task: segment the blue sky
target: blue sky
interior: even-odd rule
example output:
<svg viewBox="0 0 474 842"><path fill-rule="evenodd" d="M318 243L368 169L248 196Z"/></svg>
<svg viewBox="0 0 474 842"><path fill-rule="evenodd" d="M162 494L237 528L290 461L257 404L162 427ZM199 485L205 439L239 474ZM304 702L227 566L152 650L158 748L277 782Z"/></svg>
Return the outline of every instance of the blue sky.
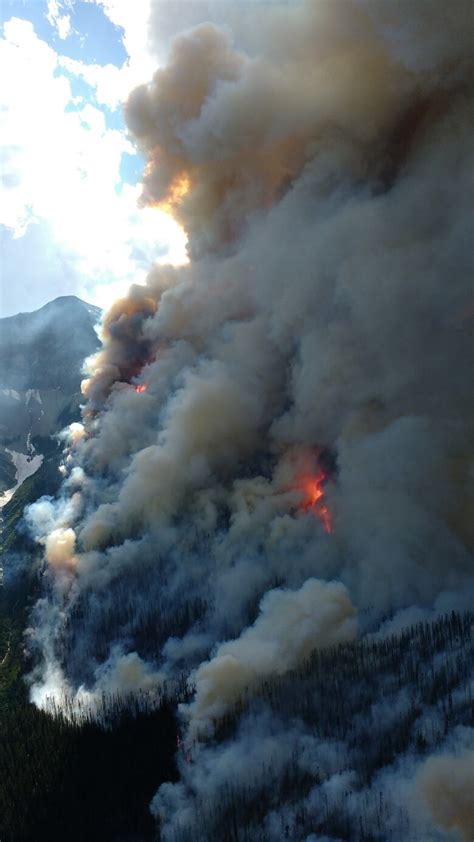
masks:
<svg viewBox="0 0 474 842"><path fill-rule="evenodd" d="M110 62L120 67L128 58L123 43L124 28L115 25L106 15L102 7L90 2L76 2L63 10L70 16L71 32L67 38L61 39L57 29L48 17L48 0L2 0L0 11L1 24L13 17L31 21L38 36L64 55L77 60L104 65Z"/></svg>
<svg viewBox="0 0 474 842"><path fill-rule="evenodd" d="M158 210L137 208L143 163L128 140L121 106L132 87L149 80L156 66L147 41L150 0L4 0L0 8L2 85L0 96L2 193L0 213L1 259L0 316L35 309L58 295L75 294L104 307L133 282L143 282L149 265L156 260L179 262L185 260L185 237L173 222Z"/></svg>

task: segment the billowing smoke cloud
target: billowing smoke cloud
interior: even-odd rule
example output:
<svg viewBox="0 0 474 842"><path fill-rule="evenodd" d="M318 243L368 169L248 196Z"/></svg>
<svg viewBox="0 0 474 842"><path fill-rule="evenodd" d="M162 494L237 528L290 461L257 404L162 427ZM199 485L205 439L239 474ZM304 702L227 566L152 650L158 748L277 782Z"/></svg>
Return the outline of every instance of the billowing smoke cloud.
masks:
<svg viewBox="0 0 474 842"><path fill-rule="evenodd" d="M183 727L211 733L208 725L234 704L243 690L300 664L312 652L354 635L353 605L359 610L361 633L391 622L399 632L404 619L472 607L473 485L472 302L472 11L469 3L348 1L268 6L258 35L251 26L239 29L234 43L229 29L206 21L178 36L154 78L131 93L125 112L131 134L146 158L142 202L171 210L188 233L190 264L180 267L156 267L103 317L102 350L88 361L83 430L71 430L63 498L36 504L27 517L46 548L45 599L35 611L30 638L38 660L32 680L34 698L45 704L46 695L129 691L193 676L197 693L183 713Z"/></svg>
<svg viewBox="0 0 474 842"><path fill-rule="evenodd" d="M332 646L353 639L356 634L355 613L346 589L340 582L327 583L311 578L297 592L278 589L269 591L262 599L259 616L252 626L244 630L238 639L221 644L209 662L201 664L194 676L196 690L195 699L188 708L187 715L191 719L192 731L199 732L207 729L214 718L219 719L232 703L236 703L244 690L272 675L281 675L305 660L317 648Z"/></svg>
<svg viewBox="0 0 474 842"><path fill-rule="evenodd" d="M74 530L70 528L59 528L54 530L46 537L45 552L47 562L54 567L67 566L74 566L75 535Z"/></svg>
<svg viewBox="0 0 474 842"><path fill-rule="evenodd" d="M176 209L191 237L191 253L199 255L211 248L230 247L252 213L273 204L300 174L318 146L318 154L334 155L333 168L346 167L354 178L366 175L368 155L375 157L372 178L390 179L390 162L380 148L381 136L396 147L400 124L407 122L407 133L413 132L427 110L421 89L414 97L407 68L393 63L393 57L381 46L369 17L353 4L343 3L335 16L324 4L308 4L302 19L298 14L288 17L284 40L278 26L269 26L283 50L259 58L248 58L234 49L227 34L207 23L175 39L167 67L158 70L151 84L134 90L127 105L127 120L142 150L150 157L144 181L144 203L162 202Z"/></svg>
<svg viewBox="0 0 474 842"><path fill-rule="evenodd" d="M449 832L457 830L465 842L469 842L474 836L474 808L472 794L474 790L474 751L470 750L458 755L443 755L430 757L422 767L417 778L417 783L420 793L437 825Z"/></svg>

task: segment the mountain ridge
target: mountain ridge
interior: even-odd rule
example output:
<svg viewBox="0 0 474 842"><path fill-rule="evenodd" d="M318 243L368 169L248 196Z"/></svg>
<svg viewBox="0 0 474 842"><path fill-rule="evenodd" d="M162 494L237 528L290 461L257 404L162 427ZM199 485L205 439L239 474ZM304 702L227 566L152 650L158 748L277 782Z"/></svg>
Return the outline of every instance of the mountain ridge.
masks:
<svg viewBox="0 0 474 842"><path fill-rule="evenodd" d="M96 351L100 344L95 328L102 311L75 296L60 296L37 310L0 319L0 548L4 552L15 547L18 540L16 529L25 506L43 494L55 493L57 487L60 452L55 436L68 424L80 418L82 367L85 358Z"/></svg>
<svg viewBox="0 0 474 842"><path fill-rule="evenodd" d="M100 344L94 326L100 318L101 310L74 296L64 296L55 299L37 310L27 313L22 313L0 319L0 389L22 390L60 387L69 393L77 391L80 385L82 363L85 357L91 354Z"/></svg>
<svg viewBox="0 0 474 842"><path fill-rule="evenodd" d="M19 311L16 313L6 316L0 316L0 323L14 320L20 317L29 317L47 310L49 310L56 305L69 302L74 304L77 302L81 307L85 307L89 312L95 312L99 318L102 311L99 307L88 302L75 295L62 295L50 300L40 307L33 310Z"/></svg>

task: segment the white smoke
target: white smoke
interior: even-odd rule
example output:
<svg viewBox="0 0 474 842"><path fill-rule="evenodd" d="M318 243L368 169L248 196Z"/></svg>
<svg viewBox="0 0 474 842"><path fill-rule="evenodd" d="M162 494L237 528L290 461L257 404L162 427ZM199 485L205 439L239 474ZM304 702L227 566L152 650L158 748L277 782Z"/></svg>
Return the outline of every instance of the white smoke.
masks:
<svg viewBox="0 0 474 842"><path fill-rule="evenodd" d="M474 833L474 807L472 795L474 788L474 750L462 752L458 755L443 755L430 757L422 766L417 777L417 784L418 790L428 809L435 823L448 832L457 831L465 842L472 840Z"/></svg>
<svg viewBox="0 0 474 842"><path fill-rule="evenodd" d="M357 628L354 610L345 587L340 583L309 579L297 592L277 589L266 593L260 604L260 613L254 624L243 631L238 639L220 644L210 662L201 664L192 678L196 689L194 700L184 712L190 720L190 737L207 731L213 719L219 719L233 703L237 702L243 691L270 676L283 674L303 661L315 650L351 640L355 637Z"/></svg>

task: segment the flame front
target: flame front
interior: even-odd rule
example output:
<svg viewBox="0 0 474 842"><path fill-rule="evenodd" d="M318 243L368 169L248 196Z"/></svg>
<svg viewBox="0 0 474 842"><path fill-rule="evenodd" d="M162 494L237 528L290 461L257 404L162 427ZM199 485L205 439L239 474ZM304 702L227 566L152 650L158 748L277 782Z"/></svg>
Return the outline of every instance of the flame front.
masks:
<svg viewBox="0 0 474 842"><path fill-rule="evenodd" d="M138 384L134 386L134 390L138 393L140 394L146 392L148 388L148 384Z"/></svg>
<svg viewBox="0 0 474 842"><path fill-rule="evenodd" d="M331 514L325 502L324 484L325 484L327 477L323 470L319 470L315 476L305 476L300 479L299 486L304 496L301 506L303 510L313 509L315 513L321 521L327 533L331 533L333 529Z"/></svg>

